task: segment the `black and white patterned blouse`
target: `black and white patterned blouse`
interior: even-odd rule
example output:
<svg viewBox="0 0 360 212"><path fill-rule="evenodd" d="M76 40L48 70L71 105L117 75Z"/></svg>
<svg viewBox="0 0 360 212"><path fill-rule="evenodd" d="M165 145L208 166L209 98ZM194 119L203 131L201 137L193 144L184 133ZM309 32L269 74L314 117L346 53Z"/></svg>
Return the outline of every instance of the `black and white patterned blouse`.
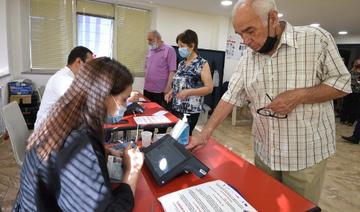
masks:
<svg viewBox="0 0 360 212"><path fill-rule="evenodd" d="M173 79L172 108L176 111L182 113L186 113L193 114L202 112L202 105L204 100L204 96L190 96L183 100L177 99L176 94L186 89L194 89L199 88L205 86L201 79L201 72L204 65L208 62L200 56L198 56L188 65L186 65L186 60L181 61L178 66L178 68L175 74Z"/></svg>

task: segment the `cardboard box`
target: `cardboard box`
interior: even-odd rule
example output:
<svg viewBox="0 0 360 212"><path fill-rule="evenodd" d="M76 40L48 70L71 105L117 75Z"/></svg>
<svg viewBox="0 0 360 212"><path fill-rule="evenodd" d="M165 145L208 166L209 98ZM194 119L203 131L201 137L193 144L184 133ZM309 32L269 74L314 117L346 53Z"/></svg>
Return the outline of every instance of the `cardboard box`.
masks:
<svg viewBox="0 0 360 212"><path fill-rule="evenodd" d="M32 95L11 95L10 98L10 102L15 101L17 101L19 105L22 101L22 104L31 104L32 100L31 102L32 98L31 100Z"/></svg>

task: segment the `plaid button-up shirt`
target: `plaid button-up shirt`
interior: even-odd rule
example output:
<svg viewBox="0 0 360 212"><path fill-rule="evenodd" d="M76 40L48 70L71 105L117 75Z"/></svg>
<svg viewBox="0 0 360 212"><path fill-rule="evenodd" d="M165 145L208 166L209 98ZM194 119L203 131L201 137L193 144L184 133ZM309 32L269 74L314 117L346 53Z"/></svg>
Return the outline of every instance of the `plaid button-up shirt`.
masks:
<svg viewBox="0 0 360 212"><path fill-rule="evenodd" d="M291 171L300 170L309 167L334 154L335 150L335 120L332 100L314 104L305 104L299 105L290 113L286 119L280 119L257 114L256 110L269 104L270 100L266 97L266 93L274 98L281 93L292 89L311 87L323 84L351 94L350 75L344 64L331 34L320 28L305 26L294 27L287 22L276 51L272 56L257 53L249 49L240 61L236 71L231 78L228 90L221 98L225 101L240 106L248 102L254 119L252 128L255 144L255 152L272 170Z"/></svg>

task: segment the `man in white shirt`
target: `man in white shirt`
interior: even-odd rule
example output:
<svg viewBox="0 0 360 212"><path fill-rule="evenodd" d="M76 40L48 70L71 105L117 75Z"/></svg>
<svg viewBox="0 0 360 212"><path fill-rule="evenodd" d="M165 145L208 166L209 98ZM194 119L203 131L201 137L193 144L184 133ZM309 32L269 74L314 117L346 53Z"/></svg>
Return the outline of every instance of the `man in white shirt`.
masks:
<svg viewBox="0 0 360 212"><path fill-rule="evenodd" d="M52 107L64 93L65 93L72 83L74 79L75 75L78 71L83 63L93 60L93 54L88 48L81 46L77 46L71 51L68 57L67 65L62 69L58 71L52 76L51 76L46 85L45 89L37 116L36 123L35 121L34 129L37 129L45 119Z"/></svg>
<svg viewBox="0 0 360 212"><path fill-rule="evenodd" d="M319 201L321 190L323 184L327 158L335 154L335 119L332 100L343 96L351 92L350 81L350 75L340 56L333 38L330 33L318 27L304 26L292 26L289 22L278 20L276 5L274 0L241 0L235 5L232 19L235 32L241 36L245 45L249 47L244 55L240 60L236 71L231 78L227 92L223 96L212 115L200 134L193 136L191 142L186 148L191 149L197 149L206 144L214 130L227 116L232 110L234 105L240 106L250 102L250 107L253 117L253 128L255 159L255 165L276 179L315 203Z"/></svg>

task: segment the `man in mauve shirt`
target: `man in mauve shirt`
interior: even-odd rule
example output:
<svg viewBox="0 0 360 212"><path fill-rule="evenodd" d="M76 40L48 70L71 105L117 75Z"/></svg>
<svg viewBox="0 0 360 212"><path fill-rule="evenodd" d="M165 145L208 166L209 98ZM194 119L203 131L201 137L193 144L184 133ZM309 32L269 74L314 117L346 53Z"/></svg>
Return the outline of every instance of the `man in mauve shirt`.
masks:
<svg viewBox="0 0 360 212"><path fill-rule="evenodd" d="M163 107L168 109L167 104L164 100L164 93L170 92L171 88L172 80L176 70L176 53L173 47L164 43L161 38L160 33L155 30L149 32L147 36L148 43L150 47L146 58L145 71L144 96L148 98L150 101L155 102ZM166 133L166 128L164 129L159 129L160 133Z"/></svg>

